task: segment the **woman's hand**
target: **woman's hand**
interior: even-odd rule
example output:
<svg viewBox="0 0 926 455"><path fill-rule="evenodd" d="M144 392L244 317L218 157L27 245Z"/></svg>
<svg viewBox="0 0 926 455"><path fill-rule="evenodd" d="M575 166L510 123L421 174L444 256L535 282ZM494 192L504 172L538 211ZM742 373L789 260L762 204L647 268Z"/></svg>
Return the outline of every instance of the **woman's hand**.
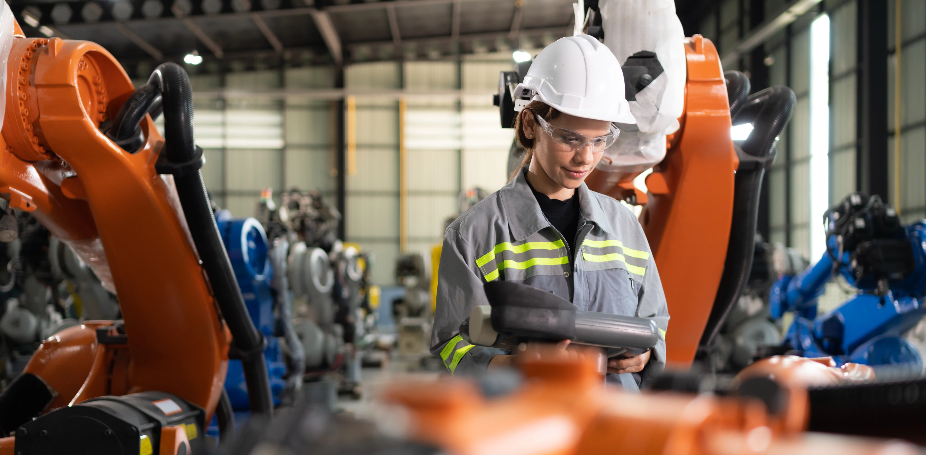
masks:
<svg viewBox="0 0 926 455"><path fill-rule="evenodd" d="M651 351L647 351L642 354L631 357L620 357L608 360L608 373L614 373L618 374L629 373L636 373L642 371L650 359Z"/></svg>

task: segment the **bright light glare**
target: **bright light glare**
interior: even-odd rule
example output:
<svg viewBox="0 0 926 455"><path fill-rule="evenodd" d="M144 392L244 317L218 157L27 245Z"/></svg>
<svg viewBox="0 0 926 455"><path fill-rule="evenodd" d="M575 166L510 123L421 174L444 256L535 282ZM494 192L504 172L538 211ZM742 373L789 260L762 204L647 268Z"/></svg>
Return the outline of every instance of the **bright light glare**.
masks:
<svg viewBox="0 0 926 455"><path fill-rule="evenodd" d="M184 58L184 62L188 64L194 65L198 65L203 62L203 57L199 55L195 54L187 54Z"/></svg>
<svg viewBox="0 0 926 455"><path fill-rule="evenodd" d="M46 36L51 37L54 35L54 31L49 27L45 26L38 27L38 31Z"/></svg>
<svg viewBox="0 0 926 455"><path fill-rule="evenodd" d="M750 122L745 124L735 125L731 127L731 137L733 141L743 141L747 140L754 127Z"/></svg>
<svg viewBox="0 0 926 455"><path fill-rule="evenodd" d="M829 71L830 49L830 18L826 15L822 15L811 24L810 89L810 250L812 260L818 259L825 251L826 240L822 217L829 205L829 162L828 158L829 138Z"/></svg>
<svg viewBox="0 0 926 455"><path fill-rule="evenodd" d="M530 53L525 51L515 51L512 55L515 62L520 63L530 61L532 58Z"/></svg>

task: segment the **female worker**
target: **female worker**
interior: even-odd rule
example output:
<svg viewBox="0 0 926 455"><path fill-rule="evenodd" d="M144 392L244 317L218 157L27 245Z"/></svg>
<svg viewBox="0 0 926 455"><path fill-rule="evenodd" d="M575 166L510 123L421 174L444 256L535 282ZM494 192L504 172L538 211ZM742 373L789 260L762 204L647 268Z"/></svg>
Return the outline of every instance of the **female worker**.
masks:
<svg viewBox="0 0 926 455"><path fill-rule="evenodd" d="M438 355L453 374L480 374L497 366L507 366L517 361L517 355L500 349L470 345L459 336L457 329L475 305L488 305L482 284L495 280L516 281L551 292L574 303L576 309L655 319L662 335L655 349L634 357L609 359L607 382L621 384L627 390L638 390L641 383L662 369L665 359L664 335L669 318L661 282L642 228L632 212L614 199L589 190L583 182L619 134L613 123L635 124L624 96L622 69L608 48L588 35L562 38L539 52L523 82L515 89L517 117L514 125L517 139L527 151L520 168L513 174L508 184L463 214L447 228L440 263L431 353Z"/></svg>

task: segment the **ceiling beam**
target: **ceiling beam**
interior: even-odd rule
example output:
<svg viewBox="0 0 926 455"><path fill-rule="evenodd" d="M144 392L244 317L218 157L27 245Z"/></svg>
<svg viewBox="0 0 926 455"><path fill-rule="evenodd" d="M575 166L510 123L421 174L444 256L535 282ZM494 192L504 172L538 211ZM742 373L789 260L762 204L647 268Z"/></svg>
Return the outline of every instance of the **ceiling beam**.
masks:
<svg viewBox="0 0 926 455"><path fill-rule="evenodd" d="M522 36L534 36L552 33L556 36L562 36L565 26L559 26L557 27L551 27L532 29L521 29L514 36L508 31L472 34L461 34L456 40L449 36L439 37L408 39L402 41L406 44L427 44L431 43L440 44L458 41L473 41L478 40L489 41L493 41L499 38L516 38ZM393 41L376 41L372 42L366 42L350 43L346 44L346 48L351 50L361 46L377 47L393 45Z"/></svg>
<svg viewBox="0 0 926 455"><path fill-rule="evenodd" d="M350 96L360 96L398 99L403 98L427 98L458 99L462 97L483 96L487 98L494 93L490 90L421 90L385 89L288 89L247 91L223 89L216 90L195 90L192 97L201 99L222 98L290 99L338 100Z"/></svg>
<svg viewBox="0 0 926 455"><path fill-rule="evenodd" d="M515 9L511 25L509 34L514 38L517 34L521 24L523 9L522 10L523 0L515 0Z"/></svg>
<svg viewBox="0 0 926 455"><path fill-rule="evenodd" d="M755 29L751 34L743 39L734 46L733 50L725 54L722 59L722 65L727 66L731 65L742 55L760 46L772 36L792 23L799 17L821 2L821 0L793 0L777 15L773 16Z"/></svg>
<svg viewBox="0 0 926 455"><path fill-rule="evenodd" d="M453 1L452 15L451 36L453 40L459 39L460 32L461 16L462 2L458 0Z"/></svg>
<svg viewBox="0 0 926 455"><path fill-rule="evenodd" d="M401 41L402 41L399 27L396 15L394 5L389 5L386 9L389 26L391 35L393 42L396 46L401 46Z"/></svg>
<svg viewBox="0 0 926 455"><path fill-rule="evenodd" d="M116 23L115 28L136 45L147 53L156 60L160 62L164 60L164 56L159 50L121 23Z"/></svg>
<svg viewBox="0 0 926 455"><path fill-rule="evenodd" d="M328 49L333 59L337 65L343 64L343 51L340 38L327 11L314 10L311 14L312 18Z"/></svg>
<svg viewBox="0 0 926 455"><path fill-rule="evenodd" d="M256 14L252 14L251 17L256 26L258 27L265 38L279 55L283 53L283 44L267 25L260 15Z"/></svg>
<svg viewBox="0 0 926 455"><path fill-rule="evenodd" d="M201 42L218 58L223 58L224 54L220 46L205 33L191 18L187 17L183 11L175 3L171 9L175 16L180 19L184 26L197 37L197 39Z"/></svg>

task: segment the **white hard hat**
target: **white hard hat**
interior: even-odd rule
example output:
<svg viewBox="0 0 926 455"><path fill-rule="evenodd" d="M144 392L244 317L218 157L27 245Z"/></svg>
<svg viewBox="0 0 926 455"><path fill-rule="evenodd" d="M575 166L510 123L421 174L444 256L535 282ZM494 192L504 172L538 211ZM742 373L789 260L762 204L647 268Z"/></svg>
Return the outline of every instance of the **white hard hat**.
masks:
<svg viewBox="0 0 926 455"><path fill-rule="evenodd" d="M520 112L530 101L539 100L561 112L578 117L627 124L636 124L625 97L623 73L617 60L611 51L596 39L588 35L578 35L560 39L543 49L534 60L524 79L515 90L515 110Z"/></svg>

